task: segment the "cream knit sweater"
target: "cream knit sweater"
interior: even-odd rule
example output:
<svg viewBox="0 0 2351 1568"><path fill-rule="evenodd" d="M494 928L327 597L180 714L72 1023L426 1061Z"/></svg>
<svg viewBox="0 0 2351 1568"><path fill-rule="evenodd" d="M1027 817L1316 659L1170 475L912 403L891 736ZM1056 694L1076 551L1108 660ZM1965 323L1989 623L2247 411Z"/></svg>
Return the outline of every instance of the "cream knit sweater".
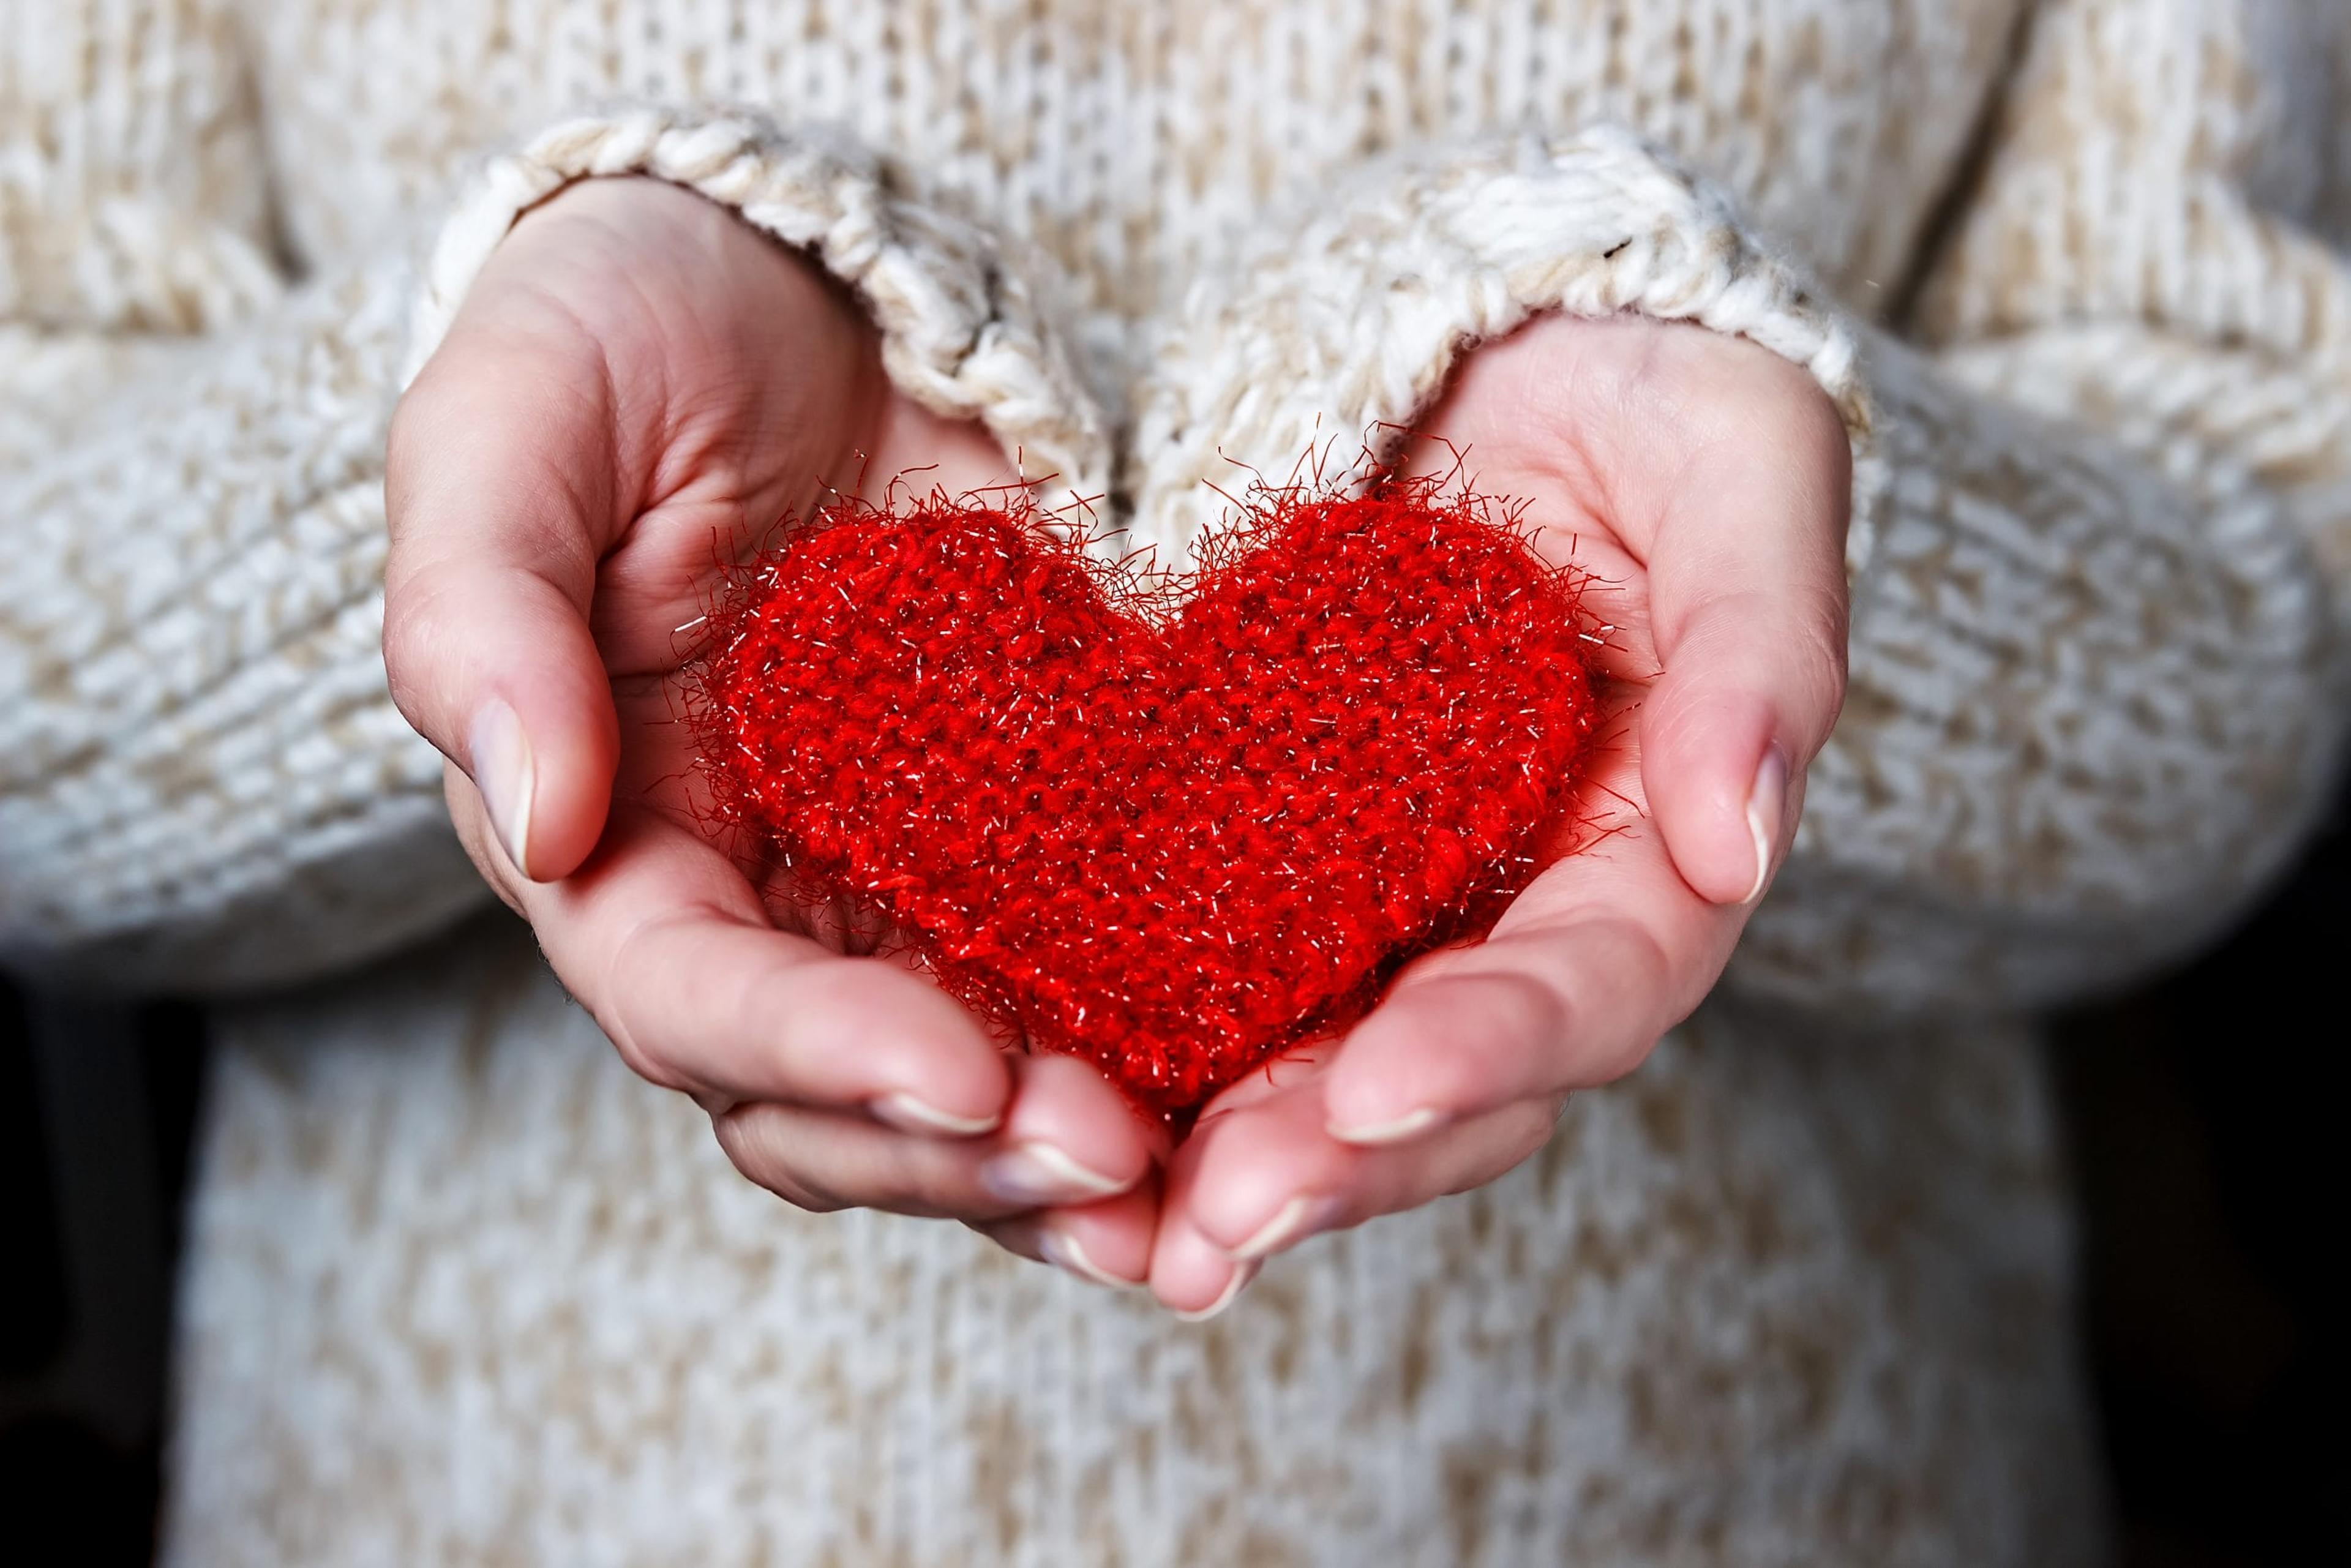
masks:
<svg viewBox="0 0 2351 1568"><path fill-rule="evenodd" d="M16 962L127 984L298 993L222 1007L186 1291L170 1547L181 1562L2050 1563L2094 1552L2096 1503L2068 1351L2065 1206L2022 1011L2184 952L2244 906L2325 800L2344 725L2351 585L2351 15L2335 0L0 0L0 945ZM1625 1085L1578 1100L1543 1155L1487 1191L1307 1246L1201 1328L998 1256L960 1231L872 1216L802 1217L734 1178L692 1107L632 1081L501 916L414 946L484 901L440 810L437 759L392 709L381 670L381 449L390 405L515 214L569 179L632 170L686 183L824 262L872 308L900 385L1113 503L1134 537L1178 551L1209 526L1227 457L1285 469L1311 434L1409 422L1460 356L1535 312L1638 310L1748 335L1811 369L1844 412L1859 460L1851 700L1819 763L1796 849L1718 998Z"/></svg>

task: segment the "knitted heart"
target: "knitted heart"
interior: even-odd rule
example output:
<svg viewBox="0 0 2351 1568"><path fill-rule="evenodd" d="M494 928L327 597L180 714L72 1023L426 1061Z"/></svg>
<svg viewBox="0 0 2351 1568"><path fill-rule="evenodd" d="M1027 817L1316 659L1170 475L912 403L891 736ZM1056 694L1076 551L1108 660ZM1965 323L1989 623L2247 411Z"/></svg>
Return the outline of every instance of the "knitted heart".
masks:
<svg viewBox="0 0 2351 1568"><path fill-rule="evenodd" d="M716 816L810 899L848 898L876 911L922 955L944 988L1040 1048L1092 1059L1148 1111L1176 1118L1278 1051L1360 1014L1395 967L1412 955L1482 929L1533 873L1545 826L1556 824L1589 748L1595 709L1574 581L1537 558L1510 519L1485 502L1394 480L1358 498L1284 495L1249 509L1187 581L1154 586L1053 537L1015 497L931 497L890 510L839 504L737 571L713 610L713 632L693 671L692 716Z"/></svg>

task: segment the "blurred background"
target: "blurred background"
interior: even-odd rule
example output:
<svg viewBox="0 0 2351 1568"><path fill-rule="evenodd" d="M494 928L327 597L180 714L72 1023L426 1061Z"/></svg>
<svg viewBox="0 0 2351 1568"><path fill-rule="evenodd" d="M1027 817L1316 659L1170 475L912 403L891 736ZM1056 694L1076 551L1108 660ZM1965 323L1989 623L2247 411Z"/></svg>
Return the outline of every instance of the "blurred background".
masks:
<svg viewBox="0 0 2351 1568"><path fill-rule="evenodd" d="M2325 1261L2345 1235L2335 1185L2337 1102L2323 1086L2351 1035L2344 977L2351 967L2351 796L2304 868L2227 946L2158 985L2060 1020L2050 1056L2085 1215L2081 1333L2102 1418L2123 1568L2212 1568L2351 1562L2351 1490L2346 1490L2346 1274ZM0 1509L16 1563L142 1563L151 1556L168 1398L171 1295L204 1051L201 1018L188 1007L113 1008L95 999L30 997L0 980ZM42 1540L69 1540L70 1557L14 1556Z"/></svg>

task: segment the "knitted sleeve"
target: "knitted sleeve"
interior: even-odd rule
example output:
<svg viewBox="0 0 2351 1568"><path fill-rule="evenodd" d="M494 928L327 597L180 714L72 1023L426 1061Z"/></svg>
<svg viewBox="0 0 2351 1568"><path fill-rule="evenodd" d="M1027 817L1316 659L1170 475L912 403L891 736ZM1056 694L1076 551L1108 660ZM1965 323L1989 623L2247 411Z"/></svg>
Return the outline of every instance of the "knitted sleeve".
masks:
<svg viewBox="0 0 2351 1568"><path fill-rule="evenodd" d="M170 361L188 340L246 319L280 296L285 286L269 251L268 205L258 126L242 77L229 0L146 0L131 7L51 6L36 0L0 0L0 465L12 465L61 439L105 393Z"/></svg>
<svg viewBox="0 0 2351 1568"><path fill-rule="evenodd" d="M1766 912L1747 956L1750 977L1811 992L1834 965L1876 995L2060 997L2186 951L2232 920L2293 852L2332 796L2346 716L2344 632L2351 627L2351 272L2340 249L2351 180L2351 10L2335 0L2054 0L2039 7L1992 128L1981 174L1928 275L1918 327L1925 355L1886 356L1886 446L1902 480L1888 507L1882 560L1855 620L1854 700L1815 788L1819 814L1790 897ZM1963 623L1942 657L1921 667L1905 625L1925 613Z"/></svg>
<svg viewBox="0 0 2351 1568"><path fill-rule="evenodd" d="M287 976L444 917L471 896L437 805L437 768L389 710L374 645L381 545L380 456L405 271L387 264L293 287L273 255L262 139L230 0L146 0L116 7L10 4L0 37L0 953L48 967L68 959L87 976L198 987Z"/></svg>
<svg viewBox="0 0 2351 1568"><path fill-rule="evenodd" d="M987 232L906 195L904 177L836 138L790 135L755 120L634 110L567 122L483 168L457 204L421 278L406 257L385 258L308 279L234 323L161 347L124 347L131 319L92 319L70 375L82 406L0 459L0 954L138 984L210 989L290 979L384 949L444 921L482 896L440 803L440 758L408 728L390 701L381 659L383 440L400 386L445 327L466 282L518 214L572 178L640 172L689 184L815 256L868 302L883 333L885 365L909 393L939 412L976 418L1075 486L1099 480L1103 437L1014 264ZM55 353L12 325L5 352ZM71 245L44 228L37 251Z"/></svg>
<svg viewBox="0 0 2351 1568"><path fill-rule="evenodd" d="M398 261L343 270L297 287L274 256L262 138L229 0L147 0L112 7L6 4L0 37L0 955L96 978L200 988L289 977L431 925L475 899L438 801L438 766L386 701L380 660L381 454L408 286Z"/></svg>
<svg viewBox="0 0 2351 1568"><path fill-rule="evenodd" d="M1213 520L1189 496L1238 459L1280 473L1318 434L1406 425L1431 405L1460 356L1541 312L1640 312L1748 337L1809 369L1844 416L1856 455L1851 696L1813 777L1795 849L1732 968L1734 982L1823 1005L2036 1004L2114 979L2195 941L2244 904L2294 848L2325 798L2342 721L2324 572L2313 546L2351 513L2340 486L2327 495L2314 441L2283 449L2247 402L2314 420L2351 392L2343 361L2314 344L2284 342L2256 357L2125 319L2090 328L2156 363L2194 366L2238 401L2179 410L2209 424L2152 460L2134 418L2043 365L2005 382L1975 360L1918 353L1833 307L1743 228L1729 200L1623 131L1603 127L1560 139L1493 144L1373 170L1238 264L1228 285L1197 290L1142 404L1132 492L1176 549ZM2333 262L2308 247L2268 256L2314 317L2344 329ZM2077 365L2062 349L2013 344L2010 355ZM2173 395L2159 375L2135 382L2149 396Z"/></svg>

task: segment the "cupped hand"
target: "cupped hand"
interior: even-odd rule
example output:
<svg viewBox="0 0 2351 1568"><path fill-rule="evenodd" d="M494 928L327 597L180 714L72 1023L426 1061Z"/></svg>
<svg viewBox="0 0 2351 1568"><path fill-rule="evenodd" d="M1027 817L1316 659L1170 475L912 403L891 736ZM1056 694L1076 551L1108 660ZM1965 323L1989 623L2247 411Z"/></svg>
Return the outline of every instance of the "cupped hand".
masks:
<svg viewBox="0 0 2351 1568"><path fill-rule="evenodd" d="M873 496L898 474L956 492L1011 479L1003 454L980 429L935 418L893 391L866 318L819 269L697 195L652 180L575 183L524 217L493 256L394 416L388 455L385 655L394 696L412 723L449 758L448 800L463 840L486 879L533 926L553 968L641 1075L698 1099L732 1161L755 1182L814 1210L861 1205L974 1222L1013 1248L1096 1278L1140 1280L1148 1259L1162 1138L1087 1064L1006 1053L962 1008L826 910L808 910L716 845L694 820L692 737L675 720L678 671L702 604L727 555L835 492Z"/></svg>
<svg viewBox="0 0 2351 1568"><path fill-rule="evenodd" d="M1545 1143L1570 1092L1624 1075L1710 989L1784 851L1801 807L1804 769L1836 718L1844 687L1850 446L1837 412L1806 372L1756 345L1689 326L1553 317L1472 354L1405 458L1411 469L1445 472L1460 457L1477 491L1524 500L1540 552L1590 575L1585 607L1608 631L1598 657L1607 706L1606 740L1563 843L1583 846L1548 867L1513 903L1484 942L1436 952L1405 967L1371 1014L1342 1038L1290 1054L1214 1100L1168 1168L1149 1282L1166 1305L1196 1316L1229 1303L1264 1258L1311 1236L1489 1182Z"/></svg>

